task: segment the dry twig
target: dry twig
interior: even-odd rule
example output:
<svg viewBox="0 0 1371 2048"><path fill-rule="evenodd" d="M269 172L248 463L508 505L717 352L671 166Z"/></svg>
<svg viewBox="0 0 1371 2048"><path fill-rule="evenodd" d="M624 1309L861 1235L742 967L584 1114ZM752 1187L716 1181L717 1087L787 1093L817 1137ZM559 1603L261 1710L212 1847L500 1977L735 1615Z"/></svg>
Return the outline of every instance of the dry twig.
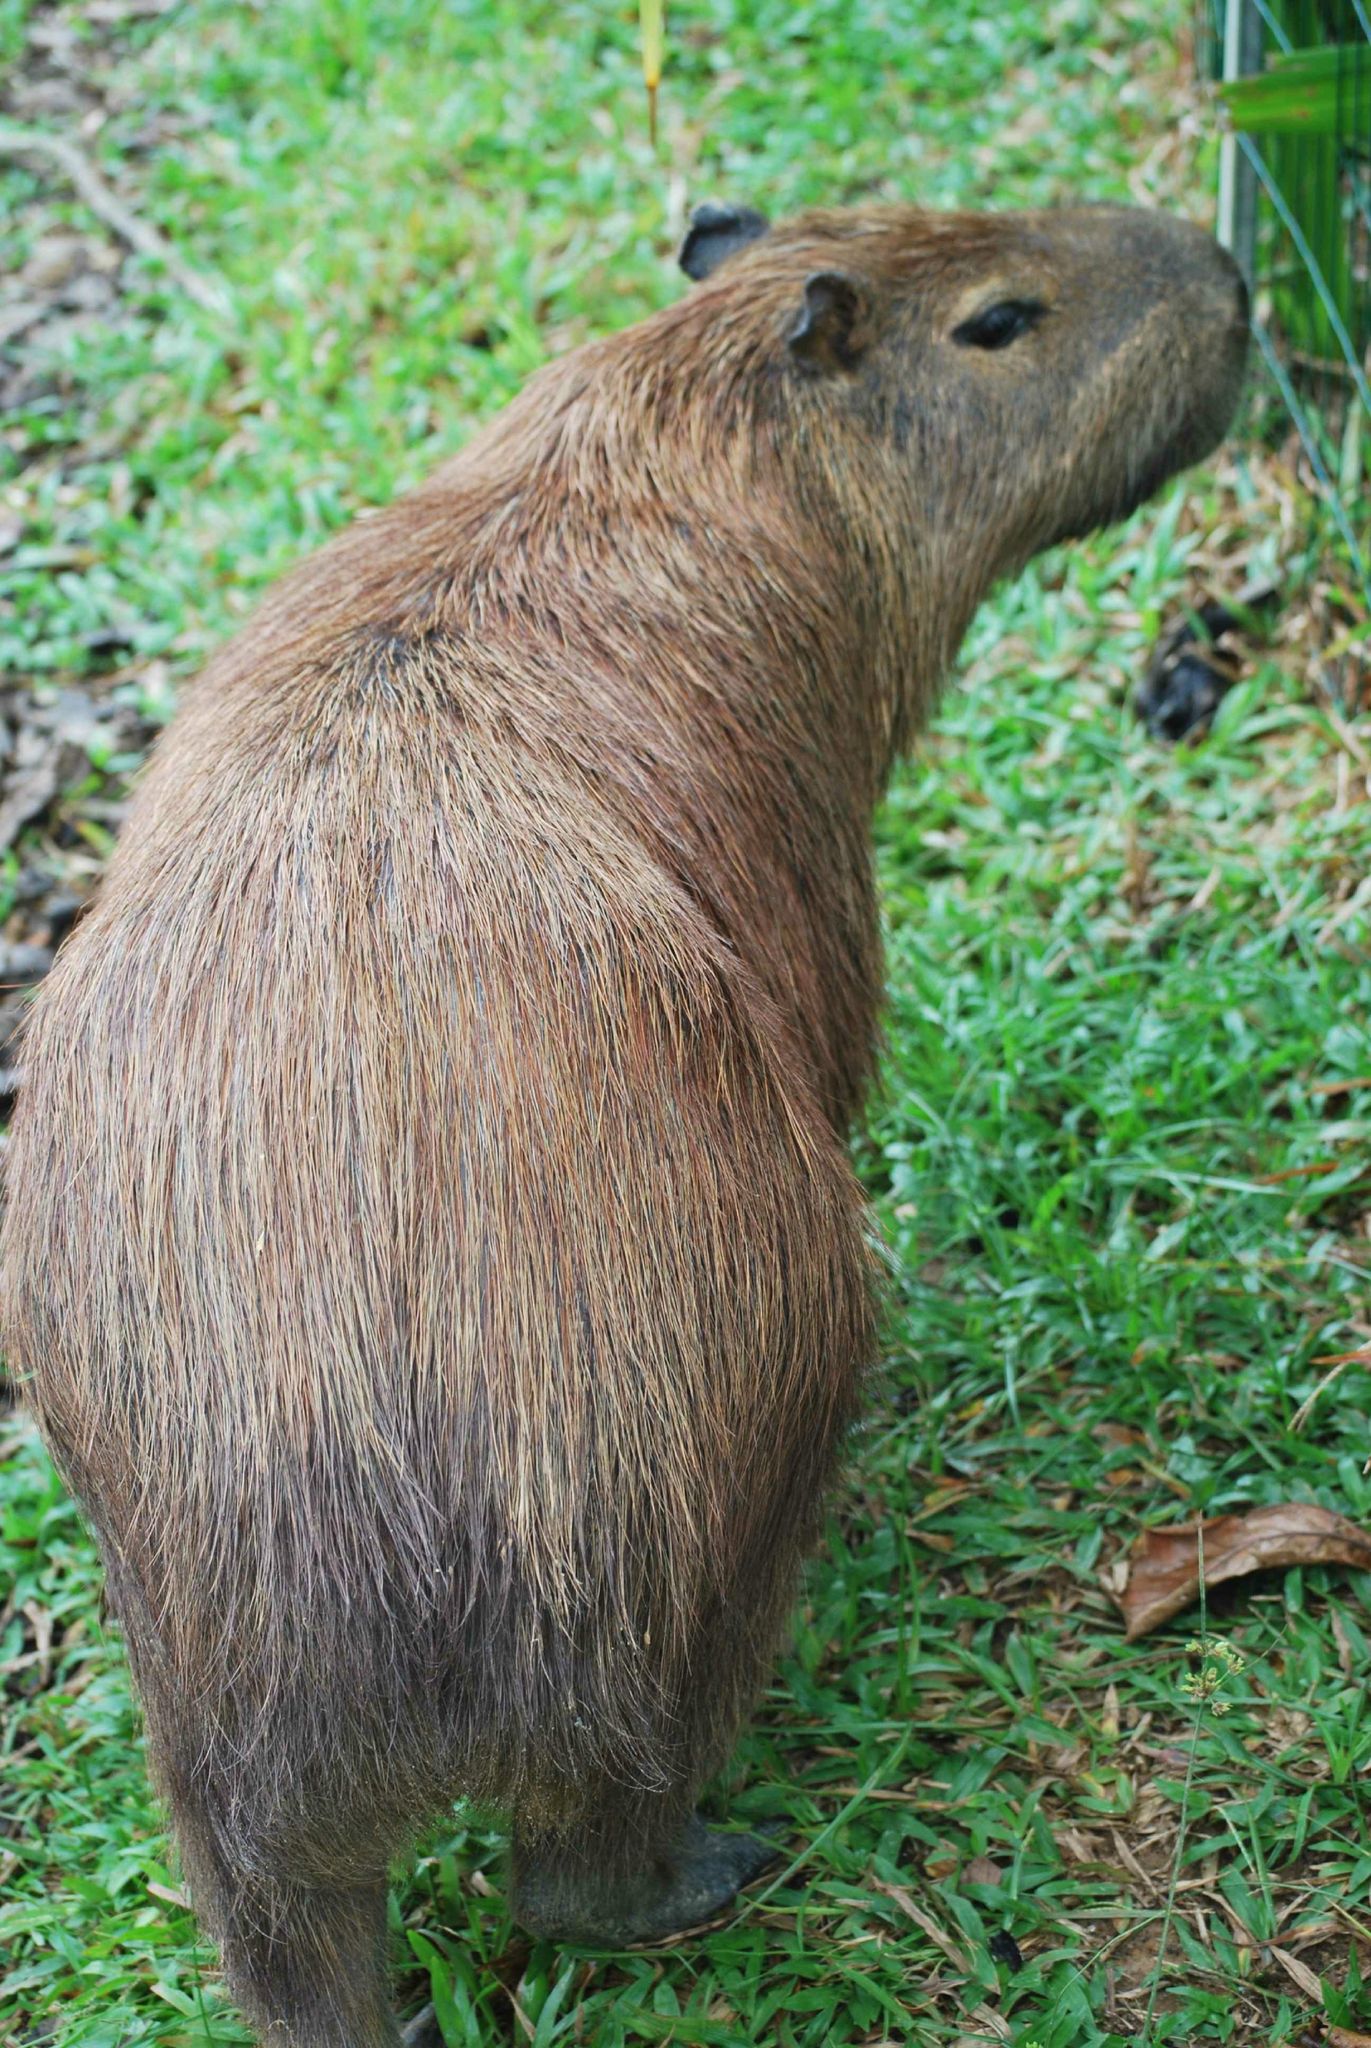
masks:
<svg viewBox="0 0 1371 2048"><path fill-rule="evenodd" d="M0 120L0 157L45 159L57 167L91 211L136 252L160 263L183 294L204 309L222 318L230 309L225 286L190 267L158 230L142 220L124 204L81 151L65 138L34 128Z"/></svg>

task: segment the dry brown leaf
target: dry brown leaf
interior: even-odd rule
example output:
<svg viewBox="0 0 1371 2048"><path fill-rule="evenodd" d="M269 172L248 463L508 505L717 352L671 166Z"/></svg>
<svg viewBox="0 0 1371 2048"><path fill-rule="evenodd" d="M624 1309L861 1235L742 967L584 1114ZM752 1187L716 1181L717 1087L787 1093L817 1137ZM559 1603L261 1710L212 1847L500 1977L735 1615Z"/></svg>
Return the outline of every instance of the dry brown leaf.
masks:
<svg viewBox="0 0 1371 2048"><path fill-rule="evenodd" d="M1311 1999L1322 2002L1322 1990L1318 1976L1310 1967L1287 1950L1273 1944L1268 1951L1280 1964L1292 1981Z"/></svg>
<svg viewBox="0 0 1371 2048"><path fill-rule="evenodd" d="M1001 1869L991 1858L982 1855L971 1858L961 1872L962 1880L967 1883L988 1886L999 1885L1003 1873Z"/></svg>
<svg viewBox="0 0 1371 2048"><path fill-rule="evenodd" d="M38 1666L38 1678L40 1687L46 1688L49 1681L52 1660L51 1653L53 1630L53 1615L33 1601L24 1602L23 1612L33 1628Z"/></svg>
<svg viewBox="0 0 1371 2048"><path fill-rule="evenodd" d="M1102 1587L1118 1602L1122 1605L1122 1596L1128 1582L1129 1568L1128 1562L1124 1554L1119 1554L1103 1566L1097 1576Z"/></svg>
<svg viewBox="0 0 1371 2048"><path fill-rule="evenodd" d="M1144 1896L1150 1889L1153 1882L1122 1834L1118 1830L1110 1829L1111 1839L1116 1853L1124 1866L1143 1888Z"/></svg>
<svg viewBox="0 0 1371 2048"><path fill-rule="evenodd" d="M1346 2029L1336 2026L1331 2026L1326 2033L1323 2042L1323 2048L1371 2048L1371 2035Z"/></svg>
<svg viewBox="0 0 1371 2048"><path fill-rule="evenodd" d="M1352 1645L1341 1615L1335 1607L1331 1613L1331 1621L1334 1637L1338 1647L1338 1662L1343 1675L1349 1682L1354 1678L1355 1660Z"/></svg>
<svg viewBox="0 0 1371 2048"><path fill-rule="evenodd" d="M942 1512L949 1507L961 1504L969 1493L975 1490L974 1482L953 1479L941 1482L930 1489L912 1520L919 1521Z"/></svg>
<svg viewBox="0 0 1371 2048"><path fill-rule="evenodd" d="M190 1910L190 1901L182 1890L149 1879L146 1888L151 1895L184 1910Z"/></svg>
<svg viewBox="0 0 1371 2048"><path fill-rule="evenodd" d="M982 2002L968 2013L969 2020L984 2030L980 2035L967 2037L971 2040L983 2042L988 2039L996 2041L1010 2041L1012 2031L1010 2025L990 2007Z"/></svg>
<svg viewBox="0 0 1371 2048"><path fill-rule="evenodd" d="M937 1924L931 1917L920 1908L906 1888L877 1880L872 1880L872 1889L889 1898L928 1936L950 1961L965 1970L968 1960L966 1954Z"/></svg>
<svg viewBox="0 0 1371 2048"><path fill-rule="evenodd" d="M1203 1578L1207 1587L1259 1570L1314 1563L1340 1563L1371 1570L1371 1535L1339 1514L1308 1503L1290 1502L1214 1519L1146 1530L1132 1549L1126 1586L1120 1599L1129 1641L1145 1634L1190 1604L1197 1597L1201 1582L1201 1535L1203 1540Z"/></svg>
<svg viewBox="0 0 1371 2048"><path fill-rule="evenodd" d="M1343 1933L1342 1923L1337 1918L1328 1917L1303 1923L1285 1935L1284 1945L1297 1954L1303 1948L1324 1942Z"/></svg>

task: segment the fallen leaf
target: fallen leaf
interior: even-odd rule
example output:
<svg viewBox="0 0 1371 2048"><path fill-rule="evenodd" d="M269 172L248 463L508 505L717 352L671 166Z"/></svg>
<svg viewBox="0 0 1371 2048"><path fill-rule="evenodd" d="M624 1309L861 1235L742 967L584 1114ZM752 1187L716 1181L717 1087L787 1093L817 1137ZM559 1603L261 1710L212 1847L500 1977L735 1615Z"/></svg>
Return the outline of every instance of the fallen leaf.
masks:
<svg viewBox="0 0 1371 2048"><path fill-rule="evenodd" d="M48 294L55 292L87 268L89 260L88 245L83 237L65 231L38 237L33 245L17 280L31 290Z"/></svg>
<svg viewBox="0 0 1371 2048"><path fill-rule="evenodd" d="M1325 1941L1343 1932L1343 1925L1337 1918L1329 1917L1303 1923L1285 1937L1285 1946L1296 1952L1305 1947Z"/></svg>
<svg viewBox="0 0 1371 2048"><path fill-rule="evenodd" d="M872 1880L872 1889L889 1898L929 1937L948 1959L961 1968L967 1967L967 1955L937 1924L931 1917L920 1908L906 1888L877 1880Z"/></svg>
<svg viewBox="0 0 1371 2048"><path fill-rule="evenodd" d="M0 851L7 850L27 823L44 809L64 784L72 781L90 766L84 755L56 740L48 741L37 760L7 776L0 794Z"/></svg>
<svg viewBox="0 0 1371 2048"><path fill-rule="evenodd" d="M1101 1444L1132 1447L1146 1442L1145 1434L1140 1430L1111 1422L1103 1422L1094 1426L1091 1431L1092 1437Z"/></svg>
<svg viewBox="0 0 1371 2048"><path fill-rule="evenodd" d="M1338 1169L1338 1161L1325 1161L1309 1163L1253 1177L1257 1185L1279 1185L1294 1179L1325 1175Z"/></svg>
<svg viewBox="0 0 1371 2048"><path fill-rule="evenodd" d="M954 1481L934 1487L927 1493L921 1506L911 1520L921 1521L942 1512L947 1508L962 1503L967 1494L975 1490L970 1482Z"/></svg>
<svg viewBox="0 0 1371 2048"><path fill-rule="evenodd" d="M53 1618L50 1612L32 1601L24 1603L23 1612L33 1628L40 1686L45 1688L48 1684L51 1670L51 1650L53 1630Z"/></svg>
<svg viewBox="0 0 1371 2048"><path fill-rule="evenodd" d="M1150 1883L1148 1874L1121 1833L1111 1828L1111 1840L1121 1863L1145 1889Z"/></svg>
<svg viewBox="0 0 1371 2048"><path fill-rule="evenodd" d="M1331 1622L1333 1634L1338 1647L1338 1656L1339 1666L1344 1676L1350 1683L1353 1679L1355 1670L1355 1661L1353 1649L1345 1624L1340 1613L1335 1607L1331 1613Z"/></svg>
<svg viewBox="0 0 1371 2048"><path fill-rule="evenodd" d="M982 2002L968 2013L968 2018L983 2030L978 2036L967 2037L983 2044L988 2037L1005 2043L1010 2040L1012 2032L1010 2025L998 2013Z"/></svg>
<svg viewBox="0 0 1371 2048"><path fill-rule="evenodd" d="M152 1896L186 1910L190 1910L190 1902L183 1891L150 1879L147 1885L147 1890Z"/></svg>
<svg viewBox="0 0 1371 2048"><path fill-rule="evenodd" d="M1323 2048L1371 2048L1371 2035L1334 2026L1329 2028L1324 2038Z"/></svg>
<svg viewBox="0 0 1371 2048"><path fill-rule="evenodd" d="M43 319L48 309L44 303L39 301L23 301L9 304L0 310L0 342L6 342L16 339Z"/></svg>
<svg viewBox="0 0 1371 2048"><path fill-rule="evenodd" d="M1318 1976L1312 1969L1288 1951L1273 1944L1268 1951L1280 1964L1292 1981L1311 1999L1322 2001L1322 1990Z"/></svg>
<svg viewBox="0 0 1371 2048"><path fill-rule="evenodd" d="M998 1865L989 1857L981 1855L970 1858L961 1874L964 1882L979 1885L994 1886L999 1884L1003 1873Z"/></svg>
<svg viewBox="0 0 1371 2048"><path fill-rule="evenodd" d="M1121 1605L1121 1599L1128 1581L1129 1567L1127 1559L1120 1554L1108 1562L1098 1573L1099 1584Z"/></svg>
<svg viewBox="0 0 1371 2048"><path fill-rule="evenodd" d="M1127 1639L1136 1640L1193 1602L1201 1587L1201 1537L1204 1583L1208 1587L1259 1570L1313 1563L1340 1563L1371 1570L1371 1535L1340 1515L1308 1503L1290 1502L1214 1519L1146 1530L1132 1549L1127 1582L1119 1601L1125 1617Z"/></svg>

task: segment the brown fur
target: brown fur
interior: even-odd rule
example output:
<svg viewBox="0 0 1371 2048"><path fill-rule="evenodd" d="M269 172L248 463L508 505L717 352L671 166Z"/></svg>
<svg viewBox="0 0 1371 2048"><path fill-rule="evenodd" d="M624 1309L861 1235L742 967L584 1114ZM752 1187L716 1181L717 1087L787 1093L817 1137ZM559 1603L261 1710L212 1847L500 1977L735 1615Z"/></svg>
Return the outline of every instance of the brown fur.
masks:
<svg viewBox="0 0 1371 2048"><path fill-rule="evenodd" d="M1130 213L934 217L905 209L807 216L739 250L671 310L556 363L430 484L349 530L283 581L190 693L140 788L98 906L69 942L37 1005L12 1148L4 1275L7 1334L53 1452L96 1524L195 1895L257 2026L314 2048L390 2042L380 1967L386 1860L459 1791L502 1806L532 1833L576 1832L625 1870L683 1813L760 1685L874 1337L865 1216L843 1141L870 1070L881 969L867 833L872 805L988 585L1048 542L1119 514L1223 431L1241 365L1243 318L1231 269L1195 231ZM950 330L988 298L1033 294L1050 308L1036 332L997 354L954 344ZM842 273L847 323L807 357L788 343L812 273Z"/></svg>

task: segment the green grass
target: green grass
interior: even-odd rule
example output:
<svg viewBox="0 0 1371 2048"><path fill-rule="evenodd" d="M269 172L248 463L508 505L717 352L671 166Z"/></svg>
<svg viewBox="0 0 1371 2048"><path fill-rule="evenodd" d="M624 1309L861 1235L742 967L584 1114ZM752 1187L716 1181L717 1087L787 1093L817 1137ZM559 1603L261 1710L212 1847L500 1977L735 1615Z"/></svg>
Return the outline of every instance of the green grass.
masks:
<svg viewBox="0 0 1371 2048"><path fill-rule="evenodd" d="M1044 562L985 609L936 731L897 780L878 824L892 984L883 1081L857 1153L894 1253L885 1367L797 1611L793 1642L723 1791L741 1816L785 1821L796 1858L731 1927L659 1955L595 1957L526 1944L505 1914L498 1838L463 1827L402 1873L393 1911L405 2009L437 1990L451 2043L1011 2043L1090 2048L1139 2039L1155 1991L1149 2042L1294 2042L1314 2014L1371 2027L1366 1577L1296 1568L1216 1593L1209 1613L1248 1660L1220 1717L1185 1696L1194 1614L1130 1647L1108 1590L1142 1526L1296 1497L1371 1520L1366 1370L1348 1369L1293 1426L1333 1355L1366 1339L1371 1088L1326 1089L1371 1074L1365 769L1303 686L1300 634L1260 663L1203 745L1167 754L1144 740L1125 703L1157 629L1216 556L1276 560L1276 496L1258 465L1193 478L1122 532ZM668 162L692 197L723 191L773 208L871 193L1000 204L1074 196L1204 200L1211 168L1177 140L1179 5L805 6L710 1L672 16L660 164L647 149L633 10L364 0L195 1L119 31L103 155L142 127L159 133L129 189L192 263L226 283L235 313L216 323L144 267L124 317L65 338L12 425L0 500L27 521L0 583L0 660L42 684L100 665L89 634L115 624L156 703L277 572L348 515L418 477L548 355L673 295ZM184 1908L145 1783L118 1640L102 1630L91 1547L26 1425L11 1422L0 1458L9 1597L0 1583L7 1809L0 1830L0 2007L15 2038L97 2048L245 2042ZM27 170L8 172L0 263L81 209ZM1158 1980L1159 1933L1172 1878L1175 1912ZM990 1953L1008 1933L1023 1967Z"/></svg>

